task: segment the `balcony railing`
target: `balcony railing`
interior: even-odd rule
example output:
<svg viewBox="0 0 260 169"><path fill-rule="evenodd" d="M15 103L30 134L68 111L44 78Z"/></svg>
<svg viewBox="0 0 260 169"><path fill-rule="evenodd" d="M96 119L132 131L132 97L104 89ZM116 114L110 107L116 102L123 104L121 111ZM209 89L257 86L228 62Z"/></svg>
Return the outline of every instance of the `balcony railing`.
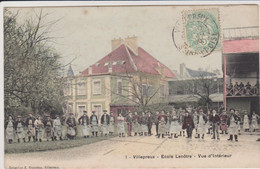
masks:
<svg viewBox="0 0 260 169"><path fill-rule="evenodd" d="M229 28L224 28L223 31L223 38L224 40L228 40L245 39L259 39L259 27L257 26L253 27L245 27Z"/></svg>
<svg viewBox="0 0 260 169"><path fill-rule="evenodd" d="M230 86L226 88L226 96L259 96L259 87L255 86L251 87L252 86L244 87L235 86L233 87L234 86Z"/></svg>

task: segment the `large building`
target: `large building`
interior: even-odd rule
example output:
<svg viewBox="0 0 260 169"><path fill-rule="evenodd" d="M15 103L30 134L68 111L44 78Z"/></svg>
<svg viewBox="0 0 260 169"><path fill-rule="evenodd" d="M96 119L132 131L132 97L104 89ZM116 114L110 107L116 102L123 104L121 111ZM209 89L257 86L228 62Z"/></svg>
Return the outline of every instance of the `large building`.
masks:
<svg viewBox="0 0 260 169"><path fill-rule="evenodd" d="M259 104L260 106L259 97L259 38L258 27L246 27L242 28L234 28L224 29L223 46L222 50L223 60L224 84L225 82L224 91L225 95L224 102L226 109L233 108L240 110L240 112L246 110L251 113L255 112L259 114Z"/></svg>
<svg viewBox="0 0 260 169"><path fill-rule="evenodd" d="M96 111L99 118L100 118L104 109L115 112L116 114L121 113L126 113L130 110L132 111L137 107L166 102L167 104L168 98L168 80L176 77L174 73L167 67L148 53L143 49L137 45L137 37L132 37L124 39L116 39L111 41L112 52L108 54L95 63L83 70L81 74L74 76L72 71L68 74L65 93L68 99L66 112L73 112L77 118L80 116L84 110L87 110L90 116L92 110Z"/></svg>

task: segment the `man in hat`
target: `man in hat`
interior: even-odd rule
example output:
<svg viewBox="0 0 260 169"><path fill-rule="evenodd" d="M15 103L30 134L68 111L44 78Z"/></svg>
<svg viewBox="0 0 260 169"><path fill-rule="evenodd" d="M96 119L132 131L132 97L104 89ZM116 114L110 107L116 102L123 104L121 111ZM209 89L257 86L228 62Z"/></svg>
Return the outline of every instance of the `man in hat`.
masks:
<svg viewBox="0 0 260 169"><path fill-rule="evenodd" d="M212 124L212 127L213 135L212 139L216 139L216 134L217 136L218 141L220 139L219 136L219 130L220 118L215 109L212 110L212 115L210 115L209 119Z"/></svg>
<svg viewBox="0 0 260 169"><path fill-rule="evenodd" d="M232 107L230 110L230 114L231 114L227 122L228 126L228 132L230 136L231 137L227 140L229 141L233 141L233 136L235 137L235 141L238 141L238 127L239 123L241 120L239 116L235 114L235 111Z"/></svg>
<svg viewBox="0 0 260 169"><path fill-rule="evenodd" d="M82 131L82 135L84 138L88 138L90 134L90 131L89 124L90 126L89 122L89 118L87 114L87 111L83 111L83 115L78 119L78 123L81 125Z"/></svg>
<svg viewBox="0 0 260 169"><path fill-rule="evenodd" d="M15 123L15 127L17 135L18 141L18 143L20 143L20 139L23 139L24 142L26 142L25 139L24 128L22 128L26 125L25 124L21 119L21 117L19 114L17 117L17 121Z"/></svg>
<svg viewBox="0 0 260 169"><path fill-rule="evenodd" d="M132 135L131 136L132 131L133 117L131 112L130 111L126 119L127 124L128 128L128 136L131 137Z"/></svg>
<svg viewBox="0 0 260 169"><path fill-rule="evenodd" d="M192 132L195 127L192 116L191 115L189 111L186 111L183 121L183 124L182 129L186 129L187 134L187 138L192 138Z"/></svg>
<svg viewBox="0 0 260 169"><path fill-rule="evenodd" d="M222 113L220 115L220 129L222 132L223 135L224 133L224 131L226 135L227 133L227 123L228 117L226 111L227 110L222 110Z"/></svg>
<svg viewBox="0 0 260 169"><path fill-rule="evenodd" d="M54 137L54 140L58 139L57 138L58 136L61 141L62 139L62 126L61 122L60 117L59 115L56 115L56 118L53 122Z"/></svg>
<svg viewBox="0 0 260 169"><path fill-rule="evenodd" d="M40 114L35 121L34 124L36 131L36 141L40 140L38 141L42 142L42 136L44 125L42 121Z"/></svg>
<svg viewBox="0 0 260 169"><path fill-rule="evenodd" d="M102 132L102 136L103 135L107 136L109 131L108 127L109 127L110 118L108 114L107 115L107 110L103 110L103 114L104 113L101 117Z"/></svg>
<svg viewBox="0 0 260 169"><path fill-rule="evenodd" d="M46 115L47 118L44 123L46 136L47 141L49 141L50 138L52 141L54 141L53 134L53 129L52 128L53 124L52 126L53 123L51 119L49 114Z"/></svg>
<svg viewBox="0 0 260 169"><path fill-rule="evenodd" d="M115 119L114 115L112 111L110 111L109 125L109 134L110 136L114 134L113 133L115 132Z"/></svg>
<svg viewBox="0 0 260 169"><path fill-rule="evenodd" d="M70 115L66 121L67 126L68 124L67 137L70 139L74 139L76 135L77 131L76 120L73 113L70 113Z"/></svg>
<svg viewBox="0 0 260 169"><path fill-rule="evenodd" d="M14 139L14 121L12 116L10 115L9 114L8 119L5 124L6 135L6 139L7 139L9 144L13 144L12 143Z"/></svg>
<svg viewBox="0 0 260 169"><path fill-rule="evenodd" d="M35 116L34 118L32 111L31 113L30 111L29 116L26 120L26 124L28 129L27 133L28 135L28 140L30 143L31 137L33 137L33 141L35 142L36 141L35 138L35 128L34 124L35 120Z"/></svg>
<svg viewBox="0 0 260 169"><path fill-rule="evenodd" d="M92 128L92 138L95 134L97 138L98 136L98 118L96 114L95 115L95 111L92 111L92 114L90 118L90 124Z"/></svg>
<svg viewBox="0 0 260 169"><path fill-rule="evenodd" d="M152 116L150 111L149 110L147 117L147 121L148 131L148 135L151 136L152 134L152 132L151 131L154 120L153 116Z"/></svg>

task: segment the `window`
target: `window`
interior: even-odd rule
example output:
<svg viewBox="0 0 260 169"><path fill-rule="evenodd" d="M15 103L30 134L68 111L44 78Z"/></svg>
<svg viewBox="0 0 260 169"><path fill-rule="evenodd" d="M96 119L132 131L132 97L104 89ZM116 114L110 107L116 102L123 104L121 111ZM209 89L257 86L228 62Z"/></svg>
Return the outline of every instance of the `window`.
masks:
<svg viewBox="0 0 260 169"><path fill-rule="evenodd" d="M87 110L86 109L86 105L80 105L76 106L79 108L77 109L78 115L77 113L78 117L82 116L83 115L83 111Z"/></svg>
<svg viewBox="0 0 260 169"><path fill-rule="evenodd" d="M100 80L97 80L93 81L93 94L98 95L96 94L101 94L101 81Z"/></svg>
<svg viewBox="0 0 260 169"><path fill-rule="evenodd" d="M92 106L92 110L95 111L98 118L99 120L101 118L102 110L102 106L100 104L96 104Z"/></svg>
<svg viewBox="0 0 260 169"><path fill-rule="evenodd" d="M165 93L166 88L165 85L160 85L160 97L165 97L166 95L166 91Z"/></svg>
<svg viewBox="0 0 260 169"><path fill-rule="evenodd" d="M122 94L122 80L120 79L121 80L117 80L117 92L118 94Z"/></svg>
<svg viewBox="0 0 260 169"><path fill-rule="evenodd" d="M64 95L66 96L70 96L71 94L71 81L68 81L65 85Z"/></svg>
<svg viewBox="0 0 260 169"><path fill-rule="evenodd" d="M79 80L77 84L77 95L86 95L86 85L84 81L83 80Z"/></svg>
<svg viewBox="0 0 260 169"><path fill-rule="evenodd" d="M142 87L142 94L145 96L150 96L154 93L153 92L152 86L143 84Z"/></svg>

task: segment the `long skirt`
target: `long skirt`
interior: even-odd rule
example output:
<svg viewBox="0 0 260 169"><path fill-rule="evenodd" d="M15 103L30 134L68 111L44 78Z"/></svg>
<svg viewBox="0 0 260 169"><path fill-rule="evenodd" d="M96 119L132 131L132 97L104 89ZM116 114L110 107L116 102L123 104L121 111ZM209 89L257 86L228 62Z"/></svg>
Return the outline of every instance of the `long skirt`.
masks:
<svg viewBox="0 0 260 169"><path fill-rule="evenodd" d="M197 129L197 134L205 134L206 132L206 124L204 123L199 123Z"/></svg>
<svg viewBox="0 0 260 169"><path fill-rule="evenodd" d="M231 135L237 135L238 133L238 131L239 125L234 123L232 125L231 123L228 129L228 133Z"/></svg>
<svg viewBox="0 0 260 169"><path fill-rule="evenodd" d="M165 134L166 132L166 125L164 124L159 124L158 133L159 134Z"/></svg>
<svg viewBox="0 0 260 169"><path fill-rule="evenodd" d="M38 139L42 139L42 136L43 130L40 126L39 128L36 128L36 134L37 132L36 138Z"/></svg>
<svg viewBox="0 0 260 169"><path fill-rule="evenodd" d="M89 136L90 134L90 129L88 125L82 125L82 136Z"/></svg>
<svg viewBox="0 0 260 169"><path fill-rule="evenodd" d="M108 134L109 130L108 126L109 127L107 124L103 124L102 126L102 130L103 134Z"/></svg>
<svg viewBox="0 0 260 169"><path fill-rule="evenodd" d="M18 139L22 139L25 138L24 130L23 127L17 127L17 135Z"/></svg>
<svg viewBox="0 0 260 169"><path fill-rule="evenodd" d="M109 127L109 132L114 133L115 131L115 125L114 124L110 124Z"/></svg>
<svg viewBox="0 0 260 169"><path fill-rule="evenodd" d="M11 140L15 139L14 138L14 131L13 127L7 127L6 130L6 139Z"/></svg>
<svg viewBox="0 0 260 169"><path fill-rule="evenodd" d="M248 119L244 119L243 125L243 129L249 129L249 120Z"/></svg>
<svg viewBox="0 0 260 169"><path fill-rule="evenodd" d="M225 131L227 131L227 123L225 122L221 122L220 125L220 130Z"/></svg>
<svg viewBox="0 0 260 169"><path fill-rule="evenodd" d="M148 126L145 124L141 124L141 132L148 132Z"/></svg>
<svg viewBox="0 0 260 169"><path fill-rule="evenodd" d="M171 121L170 132L172 134L176 134L180 132L181 131L181 127L179 123L177 122L179 121L173 121L172 123Z"/></svg>
<svg viewBox="0 0 260 169"><path fill-rule="evenodd" d="M254 131L254 129L258 129L258 124L256 119L253 119L252 122L251 127Z"/></svg>
<svg viewBox="0 0 260 169"><path fill-rule="evenodd" d="M167 125L165 126L166 128L166 132L169 132L170 130L171 124L169 122L165 124Z"/></svg>
<svg viewBox="0 0 260 169"><path fill-rule="evenodd" d="M98 125L96 124L92 124L92 132L98 132Z"/></svg>
<svg viewBox="0 0 260 169"><path fill-rule="evenodd" d="M35 136L35 126L34 128L31 124L30 126L29 124L27 133L29 137L34 136Z"/></svg>
<svg viewBox="0 0 260 169"><path fill-rule="evenodd" d="M140 124L138 123L133 123L132 131L135 133L139 133L140 131Z"/></svg>
<svg viewBox="0 0 260 169"><path fill-rule="evenodd" d="M74 128L72 127L68 127L67 134L69 137L75 137L76 136L76 132Z"/></svg>
<svg viewBox="0 0 260 169"><path fill-rule="evenodd" d="M125 133L125 127L123 122L119 122L118 125L118 133Z"/></svg>
<svg viewBox="0 0 260 169"><path fill-rule="evenodd" d="M46 127L45 131L46 133L46 138L48 139L52 137L53 135L52 136L53 132L52 134L52 128L50 127Z"/></svg>
<svg viewBox="0 0 260 169"><path fill-rule="evenodd" d="M54 129L54 136L59 137L63 136L62 135L62 127L60 126L55 126Z"/></svg>

